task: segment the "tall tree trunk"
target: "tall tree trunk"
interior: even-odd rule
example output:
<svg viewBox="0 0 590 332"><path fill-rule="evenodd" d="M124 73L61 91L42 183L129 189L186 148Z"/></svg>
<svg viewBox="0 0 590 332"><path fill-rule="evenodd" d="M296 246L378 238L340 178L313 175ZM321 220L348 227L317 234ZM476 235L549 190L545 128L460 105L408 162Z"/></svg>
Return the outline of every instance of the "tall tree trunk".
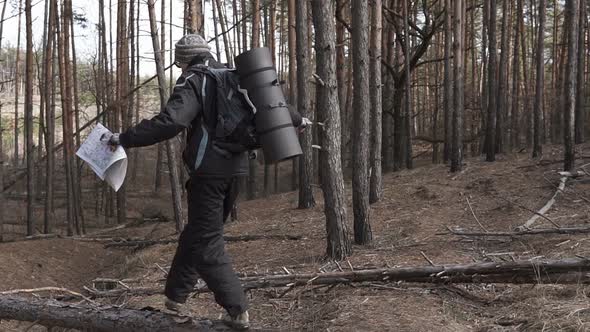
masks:
<svg viewBox="0 0 590 332"><path fill-rule="evenodd" d="M353 52L353 108L354 112L353 129L353 156L354 154L352 183L353 193L354 233L355 243L360 244L369 244L372 240L372 233L370 223L369 188L369 158L370 120L369 61L369 39L368 2L361 0L352 0L352 24L355 28L352 34Z"/></svg>
<svg viewBox="0 0 590 332"><path fill-rule="evenodd" d="M346 222L346 203L342 170L340 148L340 137L341 133L340 122L340 113L337 90L336 70L334 6L332 0L314 0L312 4L312 9L316 40L315 44L317 74L324 83L317 86L317 120L327 125L320 131L321 136L322 148L320 155L320 163L322 178L321 184L324 194L327 235L327 256L332 259L343 259L350 255L352 250L348 237Z"/></svg>
<svg viewBox="0 0 590 332"><path fill-rule="evenodd" d="M227 17L223 14L225 14L224 7L221 2L223 0L212 0L216 3L212 4L212 8L214 8L216 4L217 8L218 17L222 33L223 33L222 37L223 39L225 54L227 61L229 67L233 67L233 58L231 50L231 42L229 39L229 34L227 30ZM218 36L217 32L215 35Z"/></svg>
<svg viewBox="0 0 590 332"><path fill-rule="evenodd" d="M249 16L247 11L246 0L241 0L241 4L242 24L242 52L246 52L248 49L248 42L247 35L248 37L247 28L247 17Z"/></svg>
<svg viewBox="0 0 590 332"><path fill-rule="evenodd" d="M381 71L382 51L382 0L376 0L371 3L372 18L370 51L371 55L370 62L370 80L371 84L370 91L371 104L370 102L371 122L370 165L370 176L369 203L376 203L381 199L383 186L382 181L381 149L382 145L382 109L383 105L382 100L382 75Z"/></svg>
<svg viewBox="0 0 590 332"><path fill-rule="evenodd" d="M14 164L16 165L20 164L19 157L19 149L20 151L19 142L19 115L18 111L19 107L20 81L20 58L21 54L20 49L21 31L22 9L22 0L19 0L19 4L18 11L19 11L18 18L17 42L16 49L16 59L15 68L14 85L15 89L14 116L15 114L14 123Z"/></svg>
<svg viewBox="0 0 590 332"><path fill-rule="evenodd" d="M445 0L445 20L444 27L445 31L444 56L444 77L443 81L444 87L443 101L444 113L444 130L445 136L443 152L443 160L445 163L449 161L452 143L452 104L453 100L452 77L451 61L450 59L451 55L452 37L451 18L452 20L451 11L452 9L451 4L451 0Z"/></svg>
<svg viewBox="0 0 590 332"><path fill-rule="evenodd" d="M311 93L308 77L310 77L312 67L310 63L311 59L310 55L311 51L308 47L308 28L307 23L308 1L296 1L296 13L294 16L296 20L297 73L297 76L303 79L297 80L297 85L298 97L297 102L298 110L303 117L312 118ZM308 129L303 132L300 139L303 153L299 160L300 169L299 176L299 201L298 208L305 209L315 206L312 185L312 180L314 172L312 153L312 130Z"/></svg>
<svg viewBox="0 0 590 332"><path fill-rule="evenodd" d="M502 13L501 50L498 79L498 89L496 97L498 101L496 131L495 141L496 141L495 147L497 153L504 153L504 143L503 139L505 135L504 133L507 128L505 127L507 110L508 105L507 100L507 92L506 79L509 55L508 38L508 18L509 14L508 9L508 0L502 0Z"/></svg>
<svg viewBox="0 0 590 332"><path fill-rule="evenodd" d="M154 0L147 0L151 35L157 73L161 108L165 107L168 97L168 89L166 89L166 84L163 60L160 50L160 45L158 39L155 13L154 6ZM184 221L182 212L181 191L178 179L178 169L175 154L175 148L172 143L173 140L169 140L165 142L167 152L169 172L170 176L172 194L176 229L179 233L184 227Z"/></svg>
<svg viewBox="0 0 590 332"><path fill-rule="evenodd" d="M520 59L519 55L520 39L520 30L521 22L523 19L523 9L522 0L517 0L517 5L516 12L517 16L515 26L513 56L513 63L512 68L513 72L512 103L512 117L511 122L512 126L511 137L511 146L514 148L519 149L520 145L520 136L519 113L520 78L520 72L519 67Z"/></svg>
<svg viewBox="0 0 590 332"><path fill-rule="evenodd" d="M487 125L489 93L488 77L489 63L488 42L489 16L489 1L483 1L482 26L482 30L481 34L482 36L481 59L482 65L481 76L482 76L480 88L481 94L481 126L482 130L485 130L485 134L480 140L480 149L482 153L487 153L487 144L488 140L487 136L488 123Z"/></svg>
<svg viewBox="0 0 590 332"><path fill-rule="evenodd" d="M288 34L289 64L289 103L293 105L296 103L297 97L297 70L296 65L297 61L296 56L296 51L295 10L295 6L296 0L288 0ZM292 158L292 167L291 190L297 190L297 172L302 170L298 170L299 158Z"/></svg>
<svg viewBox="0 0 590 332"><path fill-rule="evenodd" d="M405 39L404 66L406 79L405 82L404 93L405 91L403 124L404 128L404 136L403 140L405 144L405 149L404 147L405 154L404 158L406 162L407 169L413 169L412 144L412 118L413 120L412 111L412 92L411 87L412 73L412 69L410 66L411 49L410 44L409 20L410 16L409 15L408 0L403 0L404 12L404 33Z"/></svg>
<svg viewBox="0 0 590 332"><path fill-rule="evenodd" d="M117 66L116 75L117 107L115 117L114 115L115 122L114 126L117 131L124 131L126 128L125 124L126 114L128 107L128 102L125 97L129 86L128 78L129 66L129 61L128 57L129 51L127 19L127 0L119 0L117 8ZM119 224L126 223L126 185L124 184L117 192L117 219Z"/></svg>
<svg viewBox="0 0 590 332"><path fill-rule="evenodd" d="M341 136L342 156L342 165L346 168L347 152L347 137L345 129L346 125L346 117L344 113L346 109L346 89L347 85L346 78L345 49L345 28L343 23L339 19L336 26L336 61L337 65L336 69L337 73L338 92L340 108L343 113L341 117L341 128L343 128L343 132ZM344 0L336 0L336 16L344 20L344 9L348 2Z"/></svg>
<svg viewBox="0 0 590 332"><path fill-rule="evenodd" d="M534 107L534 123L533 146L533 150L532 157L535 158L540 157L542 153L541 130L541 122L543 110L544 96L544 39L545 17L545 12L546 8L545 4L545 0L539 0L539 21L537 42L536 55L536 87Z"/></svg>
<svg viewBox="0 0 590 332"><path fill-rule="evenodd" d="M73 113L75 121L75 135L76 143L75 148L77 149L80 145L80 118L78 86L77 64L75 42L74 28L73 15L70 2L68 11L69 19L69 27L71 35L72 69L73 101ZM85 227L82 203L83 200L80 177L78 173L81 168L82 162L81 158L75 158L73 152L71 158L75 160L76 167L72 168L72 175L73 187L75 191L74 198L75 213L77 226L81 233L85 233Z"/></svg>
<svg viewBox="0 0 590 332"><path fill-rule="evenodd" d="M587 11L585 1L579 1L580 5L579 12L580 20L578 39L577 69L576 90L575 115L575 144L585 143L585 129L586 125L585 96L584 91L586 83L585 78L586 59L585 34L588 25L587 18Z"/></svg>
<svg viewBox="0 0 590 332"><path fill-rule="evenodd" d="M453 52L454 62L454 94L453 127L451 159L451 172L457 172L462 170L463 148L463 124L464 102L464 28L465 24L464 17L464 0L455 0L453 8L454 14L453 20L454 32Z"/></svg>
<svg viewBox="0 0 590 332"><path fill-rule="evenodd" d="M489 43L488 76L488 117L486 133L486 161L491 162L495 161L496 146L495 141L496 131L497 109L496 99L497 95L496 91L497 83L496 77L497 65L496 67L497 58L496 45L497 47L496 32L496 21L497 11L496 0L490 0L490 4L489 13L490 17L488 29Z"/></svg>
<svg viewBox="0 0 590 332"><path fill-rule="evenodd" d="M390 172L394 170L394 128L393 119L394 114L393 109L394 101L393 99L395 83L394 78L391 73L387 72L385 76L385 80L383 90L383 126L382 145L383 171ZM394 64L395 30L390 24L385 27L386 32L385 45L383 51L387 53L385 61L390 67Z"/></svg>
<svg viewBox="0 0 590 332"><path fill-rule="evenodd" d="M62 8L61 24L59 27L58 36L59 70L61 103L62 105L62 117L65 170L67 198L66 207L67 205L67 236L73 236L74 217L73 208L73 195L71 179L71 165L69 156L70 150L71 133L68 118L71 114L70 112L71 98L69 81L68 76L69 71L67 69L69 61L69 54L68 49L69 37L67 41L65 35L68 33L67 15L63 5Z"/></svg>
<svg viewBox="0 0 590 332"><path fill-rule="evenodd" d="M259 11L260 4L260 0L251 0L252 8L252 32L251 47L254 48L260 47L260 9ZM250 158L249 165L249 172L247 190L247 195L248 199L254 199L256 195L256 177L258 165L256 160Z"/></svg>
<svg viewBox="0 0 590 332"><path fill-rule="evenodd" d="M53 203L54 168L55 164L53 151L55 139L55 106L53 102L55 95L55 84L53 79L55 75L54 57L55 51L54 43L55 41L56 27L58 23L57 12L57 0L50 0L48 27L48 37L45 50L44 67L45 84L44 84L46 99L45 97L46 107L46 136L45 140L47 153L46 174L46 189L44 217L44 233L47 234L51 233L51 229L53 222Z"/></svg>
<svg viewBox="0 0 590 332"><path fill-rule="evenodd" d="M203 35L204 33L203 5L202 0L186 0L185 5L188 4L185 19L185 25L187 29L187 33L194 33L198 34Z"/></svg>
<svg viewBox="0 0 590 332"><path fill-rule="evenodd" d="M27 174L27 235L33 235L35 232L35 224L33 207L34 199L34 190L33 186L34 174L33 130L33 85L34 81L33 74L33 53L31 0L25 0L26 37L25 83L25 119Z"/></svg>
<svg viewBox="0 0 590 332"><path fill-rule="evenodd" d="M3 235L4 213L3 181L4 173L4 162L3 139L3 133L0 129L0 189L0 242L4 241L3 240ZM8 1L5 1L2 7L2 11L0 15L0 49L2 49L3 30L4 24L4 19L7 5ZM2 108L3 104L0 102L0 128L2 128Z"/></svg>
<svg viewBox="0 0 590 332"><path fill-rule="evenodd" d="M578 49L579 17L579 0L566 0L566 28L568 31L567 45L568 52L565 82L565 89L564 94L565 98L564 119L564 171L573 171L575 163L575 146L574 142L576 95L577 89L576 89Z"/></svg>

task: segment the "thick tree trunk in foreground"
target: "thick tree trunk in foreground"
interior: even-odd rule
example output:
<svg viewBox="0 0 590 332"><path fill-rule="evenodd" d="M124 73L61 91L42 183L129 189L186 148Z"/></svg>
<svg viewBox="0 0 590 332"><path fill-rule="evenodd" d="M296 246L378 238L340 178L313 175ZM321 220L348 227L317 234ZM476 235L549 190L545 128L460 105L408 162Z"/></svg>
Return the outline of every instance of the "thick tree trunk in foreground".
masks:
<svg viewBox="0 0 590 332"><path fill-rule="evenodd" d="M369 188L369 149L370 129L369 125L370 115L369 67L369 56L368 52L369 46L368 3L362 0L352 0L352 6L353 16L352 23L355 28L352 34L353 52L353 117L353 174L352 178L353 198L354 230L355 244L369 244L372 240L372 233L370 223Z"/></svg>
<svg viewBox="0 0 590 332"><path fill-rule="evenodd" d="M382 149L382 105L382 73L381 69L382 53L382 0L376 0L371 3L372 19L371 25L370 70L370 84L371 106L370 110L371 116L370 171L369 203L376 203L381 199L383 187L382 180L382 165L381 161Z"/></svg>
<svg viewBox="0 0 590 332"><path fill-rule="evenodd" d="M44 300L30 299L14 296L0 296L0 319L35 322L40 325L51 327L56 326L75 329L110 332L111 331L177 331L181 332L198 331L231 331L228 327L219 322L212 322L208 320L194 320L182 323L176 322L179 317L155 311L126 309L111 307L97 307L78 305L51 300Z"/></svg>
<svg viewBox="0 0 590 332"><path fill-rule="evenodd" d="M297 99L298 110L303 117L312 118L311 92L309 79L311 76L311 63L310 50L308 47L308 24L307 20L308 6L307 1L296 1L296 35L297 57L297 76L301 78L297 83L298 98ZM310 127L300 135L301 146L304 153L299 158L299 208L309 208L315 206L315 201L313 195L312 181L314 172L313 166L312 133L312 129Z"/></svg>
<svg viewBox="0 0 590 332"><path fill-rule="evenodd" d="M586 67L586 60L585 33L588 28L586 5L586 1L580 1L579 13L580 17L579 21L580 23L578 37L577 79L576 94L575 119L575 144L585 143L586 118L587 120L586 111L586 100L587 96L585 95L586 81L585 69Z"/></svg>
<svg viewBox="0 0 590 332"><path fill-rule="evenodd" d="M350 255L352 249L349 241L346 223L346 203L341 161L341 146L340 109L338 99L336 72L336 56L334 10L334 3L329 0L314 0L312 4L313 19L316 33L315 49L316 47L317 75L321 81L318 85L317 92L317 120L325 124L320 130L320 137L322 144L322 149L320 153L320 166L322 177L322 189L324 193L327 236L327 256L332 259L343 259Z"/></svg>

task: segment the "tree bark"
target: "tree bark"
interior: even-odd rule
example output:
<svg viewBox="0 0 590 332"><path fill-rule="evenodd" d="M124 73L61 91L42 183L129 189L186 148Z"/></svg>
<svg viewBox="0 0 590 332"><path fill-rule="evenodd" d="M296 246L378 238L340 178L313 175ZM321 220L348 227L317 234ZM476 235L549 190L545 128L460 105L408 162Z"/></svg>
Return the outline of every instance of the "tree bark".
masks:
<svg viewBox="0 0 590 332"><path fill-rule="evenodd" d="M352 0L352 25L355 27L352 34L353 78L353 110L354 114L353 127L353 176L352 180L353 196L354 236L356 244L369 244L372 240L372 233L370 223L369 188L369 158L370 120L369 60L369 39L368 2L363 0Z"/></svg>
<svg viewBox="0 0 590 332"><path fill-rule="evenodd" d="M383 31L382 26L382 0L374 0L371 4L372 18L370 56L370 96L371 100L370 107L371 118L370 169L369 203L373 204L377 202L381 199L383 190L381 157L382 153L382 110L383 106L382 99L382 74L381 70L382 52L382 35Z"/></svg>
<svg viewBox="0 0 590 332"><path fill-rule="evenodd" d="M585 74L586 66L586 59L585 34L588 25L586 4L583 0L579 2L579 14L580 16L579 20L580 24L579 26L578 41L577 68L576 91L575 114L575 143L580 144L585 142L586 114L586 98L585 94L586 78Z"/></svg>
<svg viewBox="0 0 590 332"><path fill-rule="evenodd" d="M511 120L512 128L510 137L511 141L511 146L514 148L519 149L521 144L520 137L519 107L520 87L520 69L519 65L520 61L519 52L520 45L521 23L523 19L523 7L522 0L517 0L515 31L514 35L513 58L513 62L512 66L513 74L512 80L513 84L512 91L512 107Z"/></svg>
<svg viewBox="0 0 590 332"><path fill-rule="evenodd" d="M21 55L20 48L21 32L22 8L22 0L19 0L18 13L18 24L16 52L15 72L14 81L15 92L14 111L15 118L14 119L14 165L20 165L19 156L19 132L20 134L19 125L19 116L18 111L19 107L20 81L20 59Z"/></svg>
<svg viewBox="0 0 590 332"><path fill-rule="evenodd" d="M100 307L79 305L51 300L30 299L10 295L0 297L0 318L8 320L28 321L49 327L58 326L68 328L103 332L114 331L177 331L181 332L198 331L231 331L222 323L201 319L191 320L183 323L179 323L178 317L157 311L125 309L116 307Z"/></svg>
<svg viewBox="0 0 590 332"><path fill-rule="evenodd" d="M443 151L443 160L446 164L450 159L452 140L452 113L453 115L452 107L453 97L451 59L450 61L451 54L452 40L451 15L452 7L451 0L445 0L445 20L444 27L445 31L444 56L444 77L443 81L444 87L443 99L444 111L444 129L445 137Z"/></svg>
<svg viewBox="0 0 590 332"><path fill-rule="evenodd" d="M26 210L27 220L27 236L33 235L35 231L35 222L33 213L34 193L33 189L34 171L33 132L33 85L34 81L33 74L33 53L31 0L25 0L26 39L25 81L25 120L27 173L27 206Z"/></svg>
<svg viewBox="0 0 590 332"><path fill-rule="evenodd" d="M541 122L543 110L544 96L544 39L545 17L545 12L546 8L545 4L545 0L539 0L539 21L536 54L536 87L534 107L534 123L533 146L533 152L532 157L535 158L542 156L541 129Z"/></svg>
<svg viewBox="0 0 590 332"><path fill-rule="evenodd" d="M508 106L507 97L507 79L506 79L508 68L509 51L508 40L508 19L509 13L508 4L508 0L502 0L502 12L501 35L501 48L500 61L498 71L498 89L497 94L495 97L498 101L496 131L495 141L496 141L495 147L497 153L504 153L504 141L507 119L507 110Z"/></svg>
<svg viewBox="0 0 590 332"><path fill-rule="evenodd" d="M488 94L486 139L486 161L491 162L495 161L496 146L495 136L496 138L497 102L496 104L497 93L496 89L497 85L496 75L497 67L497 54L496 49L497 45L496 34L496 21L497 11L496 0L490 0L488 33L489 45L488 68Z"/></svg>
<svg viewBox="0 0 590 332"><path fill-rule="evenodd" d="M333 16L335 6L331 0L317 0L312 2L312 9L316 40L315 44L317 68L317 74L322 81L317 87L317 120L325 124L320 133L322 148L320 155L320 165L322 177L321 183L324 194L327 235L327 256L333 259L343 259L350 255L352 250L348 237L346 222L346 204L342 171L340 137L341 133L340 122L340 112L337 92L336 65L335 24Z"/></svg>
<svg viewBox="0 0 590 332"><path fill-rule="evenodd" d="M176 229L177 232L181 232L184 227L184 220L182 211L181 194L180 184L178 182L178 168L175 153L175 148L171 140L166 141L166 147L168 160L169 174L171 184L173 205ZM161 106L162 110L165 106L168 98L168 89L166 89L166 81L163 62L161 55L157 31L154 4L154 0L147 0L152 41L157 73L159 92Z"/></svg>
<svg viewBox="0 0 590 332"><path fill-rule="evenodd" d="M405 154L403 158L405 159L407 169L413 169L412 144L412 126L413 120L412 111L413 107L412 102L412 69L410 65L410 58L412 55L412 51L410 38L409 21L410 18L408 5L409 1L407 0L403 0L404 22L404 36L405 40L404 67L406 80L404 82L404 109L403 122L402 126L404 126L403 135L404 148ZM416 44L415 39L411 43Z"/></svg>
<svg viewBox="0 0 590 332"><path fill-rule="evenodd" d="M4 241L3 240L3 235L4 213L4 203L3 190L1 190L3 188L4 172L4 160L3 141L3 137L4 133L2 129L2 108L3 104L0 102L0 242ZM3 30L5 13L8 2L9 1L5 1L2 7L2 11L0 15L0 49L2 49Z"/></svg>
<svg viewBox="0 0 590 332"><path fill-rule="evenodd" d="M309 79L311 76L311 59L310 55L311 51L308 47L308 27L307 23L308 1L296 1L296 13L294 16L296 20L297 73L297 77L301 78L297 82L297 104L299 113L304 117L312 118L311 92ZM299 202L298 207L302 209L310 208L315 206L315 200L313 194L312 181L314 172L312 142L312 131L310 127L301 134L300 140L303 153L299 160Z"/></svg>
<svg viewBox="0 0 590 332"><path fill-rule="evenodd" d="M46 98L45 97L46 107L46 135L45 139L47 155L46 172L46 191L44 215L44 233L47 234L51 233L53 220L54 206L53 196L54 174L55 163L54 158L55 154L53 153L55 140L55 86L54 82L55 72L55 67L54 63L56 50L55 44L56 40L55 34L59 20L57 16L57 0L50 0L49 14L48 37L45 53L45 85L44 83Z"/></svg>
<svg viewBox="0 0 590 332"><path fill-rule="evenodd" d="M568 31L567 46L568 52L565 82L565 89L564 94L565 98L564 119L564 171L573 171L575 162L575 145L574 141L575 135L575 125L576 91L578 48L579 18L579 0L566 0L566 27Z"/></svg>
<svg viewBox="0 0 590 332"><path fill-rule="evenodd" d="M464 36L464 28L465 24L464 17L464 0L455 0L453 9L454 13L453 21L454 31L453 51L454 61L454 92L453 127L451 159L451 172L457 172L462 170L463 148L463 124L464 102Z"/></svg>

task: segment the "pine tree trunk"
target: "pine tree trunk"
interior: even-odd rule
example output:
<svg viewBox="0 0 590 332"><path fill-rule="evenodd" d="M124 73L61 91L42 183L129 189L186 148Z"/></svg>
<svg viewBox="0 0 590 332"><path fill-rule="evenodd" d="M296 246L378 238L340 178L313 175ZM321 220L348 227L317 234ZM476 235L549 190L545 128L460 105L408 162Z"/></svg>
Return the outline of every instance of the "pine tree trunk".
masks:
<svg viewBox="0 0 590 332"><path fill-rule="evenodd" d="M453 7L454 14L453 18L454 34L453 48L454 66L454 103L452 124L453 130L452 138L451 161L451 172L458 172L462 170L463 148L463 123L464 101L464 25L465 27L463 0L455 0Z"/></svg>
<svg viewBox="0 0 590 332"><path fill-rule="evenodd" d="M295 4L296 0L288 0L288 28L289 70L289 104L295 105L297 98L297 84L296 51L295 10ZM298 170L299 161L299 157L292 159L292 168L291 187L292 191L297 190L297 185L298 173L302 170Z"/></svg>
<svg viewBox="0 0 590 332"><path fill-rule="evenodd" d="M297 76L303 79L297 80L297 85L298 97L297 102L298 110L303 117L312 118L311 96L312 96L308 78L310 76L312 68L311 63L311 51L308 47L308 27L307 23L308 1L296 1L296 13L294 16L296 19L296 32L297 64ZM298 208L305 209L315 206L315 202L313 194L312 181L314 172L312 152L312 130L309 128L300 135L300 140L303 153L299 160L299 199Z"/></svg>
<svg viewBox="0 0 590 332"><path fill-rule="evenodd" d="M575 146L574 142L575 130L575 125L576 89L578 49L579 16L579 0L566 0L566 28L568 32L567 46L568 52L566 72L564 97L565 95L564 122L564 171L573 171L575 163Z"/></svg>
<svg viewBox="0 0 590 332"><path fill-rule="evenodd" d="M513 57L513 63L512 68L513 72L512 103L512 117L511 122L512 126L511 137L511 146L518 150L520 147L520 136L519 113L520 80L520 72L519 67L520 59L519 55L520 39L520 28L523 17L523 9L522 0L517 0L517 7L516 12L517 16L515 26Z"/></svg>
<svg viewBox="0 0 590 332"><path fill-rule="evenodd" d="M496 28L496 16L497 11L496 0L490 0L490 4L489 15L490 17L488 29L489 47L488 70L488 103L487 107L488 115L486 133L486 161L491 162L495 161L496 145L495 139L496 135L497 105L496 101L497 95L497 81L496 77L497 65L496 67L497 58L496 45L497 47Z"/></svg>
<svg viewBox="0 0 590 332"><path fill-rule="evenodd" d="M174 210L175 222L177 232L181 232L184 227L184 221L182 212L181 191L178 181L178 169L175 154L175 149L172 139L165 142L167 153L168 161ZM153 48L157 72L161 108L165 107L168 97L168 91L166 88L166 84L163 60L161 56L160 45L158 39L155 14L154 5L154 0L147 0L148 8Z"/></svg>
<svg viewBox="0 0 590 332"><path fill-rule="evenodd" d="M453 110L452 112L453 93L452 84L451 53L452 39L451 16L451 0L445 0L445 20L444 27L445 31L444 56L444 77L443 81L444 87L443 97L444 117L444 128L445 138L443 152L443 160L445 163L449 161L450 157L452 142L452 118Z"/></svg>
<svg viewBox="0 0 590 332"><path fill-rule="evenodd" d="M185 0L188 4L187 8L187 12L185 18L185 25L187 29L187 33L194 33L203 35L204 31L204 24L203 7L202 0Z"/></svg>
<svg viewBox="0 0 590 332"><path fill-rule="evenodd" d="M47 234L51 233L52 229L54 209L53 193L55 161L54 162L55 123L55 83L54 85L55 69L54 62L56 50L55 43L56 39L55 35L59 20L57 16L57 0L50 0L48 34L47 45L45 51L45 77L46 111L46 149L47 153L46 174L46 189L44 217L44 233Z"/></svg>
<svg viewBox="0 0 590 332"><path fill-rule="evenodd" d="M4 241L3 240L3 235L4 213L4 201L3 192L4 184L3 186L4 170L4 160L3 141L2 120L1 113L2 115L2 108L3 104L0 102L0 242ZM2 49L3 30L4 24L4 19L7 5L9 1L5 1L2 7L2 11L0 15L0 49Z"/></svg>
<svg viewBox="0 0 590 332"><path fill-rule="evenodd" d="M532 157L535 158L540 157L542 153L541 130L541 123L544 99L544 39L545 17L545 0L539 0L539 22L536 53L536 88L534 106L534 123L533 146L533 150Z"/></svg>
<svg viewBox="0 0 590 332"><path fill-rule="evenodd" d="M233 67L233 58L231 50L231 42L229 39L229 34L225 32L227 32L227 19L224 14L224 7L221 3L221 0L212 0L216 3L212 4L213 9L217 6L218 19L220 24L221 30L223 34L222 36L224 45L225 53L227 61L229 67ZM215 35L218 36L217 32Z"/></svg>
<svg viewBox="0 0 590 332"><path fill-rule="evenodd" d="M21 31L22 9L22 0L19 0L19 6L17 39L16 52L15 74L14 79L14 87L15 97L14 108L15 106L14 114L15 118L14 119L14 164L15 166L20 164L19 155L19 149L20 151L19 142L19 115L18 108L19 110L20 78L20 60L21 54L20 49Z"/></svg>
<svg viewBox="0 0 590 332"><path fill-rule="evenodd" d="M251 0L252 8L252 32L251 47L254 48L260 47L260 9L259 11L260 4L260 0ZM248 199L254 199L256 196L256 177L258 165L256 159L250 159L249 164L249 172L247 190L247 195Z"/></svg>
<svg viewBox="0 0 590 332"><path fill-rule="evenodd" d="M314 0L312 4L312 14L314 23L316 40L315 42L317 74L324 84L317 85L317 120L327 125L321 131L322 150L320 154L320 163L322 178L321 184L324 194L327 236L327 256L332 259L341 260L350 255L352 250L348 237L346 222L346 203L341 161L340 144L340 138L341 132L336 73L336 56L334 10L334 3L330 0Z"/></svg>
<svg viewBox="0 0 590 332"><path fill-rule="evenodd" d="M26 153L27 175L27 235L33 235L35 232L35 224L33 207L34 199L33 183L34 177L34 166L33 135L33 85L34 81L33 74L33 53L31 0L25 0L26 37L26 49L25 72L25 113Z"/></svg>
<svg viewBox="0 0 590 332"><path fill-rule="evenodd" d="M405 153L403 157L405 160L407 169L413 169L412 144L412 107L412 91L411 87L412 73L412 69L410 66L410 58L412 54L410 46L410 42L409 21L410 17L409 15L408 0L403 0L404 12L404 26L405 46L404 67L405 71L404 92L405 92L404 99L404 109L403 122L402 126L404 127L403 134L403 142L405 143L403 149ZM413 44L416 44L414 39Z"/></svg>
<svg viewBox="0 0 590 332"><path fill-rule="evenodd" d="M381 200L383 187L382 180L382 167L381 163L382 147L382 82L381 64L382 58L382 0L376 0L371 3L372 16L371 39L370 54L371 52L370 65L370 95L371 101L370 105L371 119L370 168L370 176L369 203L373 204Z"/></svg>
<svg viewBox="0 0 590 332"><path fill-rule="evenodd" d="M495 143L496 153L504 153L504 133L507 129L505 125L507 116L506 117L508 104L507 101L507 93L506 78L508 67L509 50L508 43L508 0L502 0L502 12L501 51L499 67L498 84L498 89L496 97L498 101Z"/></svg>
<svg viewBox="0 0 590 332"><path fill-rule="evenodd" d="M352 24L355 28L352 34L353 78L353 152L353 176L352 180L353 196L354 230L355 244L369 244L372 240L372 233L370 223L369 190L369 163L370 114L369 67L369 36L368 5L367 1L359 0L352 0Z"/></svg>
<svg viewBox="0 0 590 332"><path fill-rule="evenodd" d="M579 12L580 20L578 39L577 69L576 90L575 115L575 144L585 143L585 125L586 121L585 100L586 97L584 93L585 85L586 52L585 43L585 33L587 29L588 22L587 21L587 13L585 1L579 1L580 5Z"/></svg>

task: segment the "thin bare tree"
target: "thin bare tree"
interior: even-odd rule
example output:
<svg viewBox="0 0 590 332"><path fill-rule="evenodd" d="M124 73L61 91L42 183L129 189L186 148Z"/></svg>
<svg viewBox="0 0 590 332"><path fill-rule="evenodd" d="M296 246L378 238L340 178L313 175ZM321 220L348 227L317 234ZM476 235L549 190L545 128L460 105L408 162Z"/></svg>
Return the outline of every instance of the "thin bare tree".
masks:
<svg viewBox="0 0 590 332"><path fill-rule="evenodd" d="M452 133L451 166L451 172L457 172L462 170L463 148L463 124L464 102L464 57L465 51L464 47L465 27L464 0L455 0L453 7L453 20L454 34L453 49L454 71L453 75L454 79L454 93L452 125Z"/></svg>

